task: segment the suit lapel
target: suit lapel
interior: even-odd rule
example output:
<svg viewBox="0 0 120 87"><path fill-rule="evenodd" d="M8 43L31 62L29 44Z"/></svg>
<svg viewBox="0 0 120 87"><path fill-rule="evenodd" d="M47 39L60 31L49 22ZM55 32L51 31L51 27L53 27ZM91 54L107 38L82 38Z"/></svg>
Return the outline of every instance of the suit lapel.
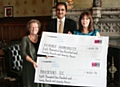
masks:
<svg viewBox="0 0 120 87"><path fill-rule="evenodd" d="M53 24L54 26L54 31L57 32L57 19L56 18Z"/></svg>
<svg viewBox="0 0 120 87"><path fill-rule="evenodd" d="M64 30L63 33L66 33L67 29L69 26L67 18L65 18Z"/></svg>

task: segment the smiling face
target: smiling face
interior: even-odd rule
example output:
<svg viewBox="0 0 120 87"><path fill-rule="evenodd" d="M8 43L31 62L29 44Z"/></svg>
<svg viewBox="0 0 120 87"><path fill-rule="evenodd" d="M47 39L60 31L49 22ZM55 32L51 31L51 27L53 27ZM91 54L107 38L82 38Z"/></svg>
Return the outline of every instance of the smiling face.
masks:
<svg viewBox="0 0 120 87"><path fill-rule="evenodd" d="M79 29L81 32L85 30L84 29L88 30L90 33L94 28L93 27L93 23L92 14L91 16L90 12L85 11L81 13L79 19Z"/></svg>
<svg viewBox="0 0 120 87"><path fill-rule="evenodd" d="M30 30L29 28L30 34L36 35L38 33L39 29L38 24L36 23L31 23L30 26Z"/></svg>
<svg viewBox="0 0 120 87"><path fill-rule="evenodd" d="M88 28L90 23L90 20L87 15L83 15L85 16L81 19L81 23L83 27L84 28Z"/></svg>
<svg viewBox="0 0 120 87"><path fill-rule="evenodd" d="M56 9L56 14L59 19L62 19L64 16L65 18L66 12L65 6L61 4L62 5L58 5Z"/></svg>

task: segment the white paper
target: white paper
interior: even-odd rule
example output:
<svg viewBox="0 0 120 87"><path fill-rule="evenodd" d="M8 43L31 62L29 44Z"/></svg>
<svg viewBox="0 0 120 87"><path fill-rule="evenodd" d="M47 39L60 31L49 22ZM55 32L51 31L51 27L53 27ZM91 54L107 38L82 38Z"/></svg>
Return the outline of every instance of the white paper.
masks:
<svg viewBox="0 0 120 87"><path fill-rule="evenodd" d="M81 86L98 87L106 87L107 71L107 57L108 41L109 37L105 37L101 36L102 37L92 36L80 36L76 35L62 34L54 33L44 32L42 36L41 42L39 47L38 54L42 54L50 56L55 56L53 57L48 57L50 58L42 57L38 57L37 60L38 68L36 69L35 80L36 83L43 83L51 84L68 85Z"/></svg>

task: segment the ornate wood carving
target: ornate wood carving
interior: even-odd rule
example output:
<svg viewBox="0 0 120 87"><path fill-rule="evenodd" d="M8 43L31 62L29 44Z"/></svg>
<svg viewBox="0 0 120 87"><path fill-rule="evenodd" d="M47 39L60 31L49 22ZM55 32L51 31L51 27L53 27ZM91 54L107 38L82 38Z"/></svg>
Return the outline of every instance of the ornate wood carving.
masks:
<svg viewBox="0 0 120 87"><path fill-rule="evenodd" d="M101 35L106 36L120 36L120 8L104 8L98 7L94 7L91 9L74 9L68 10L66 17L70 18L76 21L78 25L79 20L78 22L78 20L80 15L83 11L87 11L91 12L92 15L94 20L94 25L95 29L99 29L99 30L101 34ZM52 11L52 18L55 18L56 17L55 10L54 8Z"/></svg>

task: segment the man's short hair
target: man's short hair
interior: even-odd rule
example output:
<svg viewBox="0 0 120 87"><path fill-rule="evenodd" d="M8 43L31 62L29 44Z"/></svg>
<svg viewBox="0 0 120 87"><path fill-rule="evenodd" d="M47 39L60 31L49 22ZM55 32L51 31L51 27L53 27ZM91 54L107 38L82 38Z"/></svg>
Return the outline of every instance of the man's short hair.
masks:
<svg viewBox="0 0 120 87"><path fill-rule="evenodd" d="M58 2L55 7L57 9L58 6L60 5L64 5L67 12L67 6L65 2Z"/></svg>

